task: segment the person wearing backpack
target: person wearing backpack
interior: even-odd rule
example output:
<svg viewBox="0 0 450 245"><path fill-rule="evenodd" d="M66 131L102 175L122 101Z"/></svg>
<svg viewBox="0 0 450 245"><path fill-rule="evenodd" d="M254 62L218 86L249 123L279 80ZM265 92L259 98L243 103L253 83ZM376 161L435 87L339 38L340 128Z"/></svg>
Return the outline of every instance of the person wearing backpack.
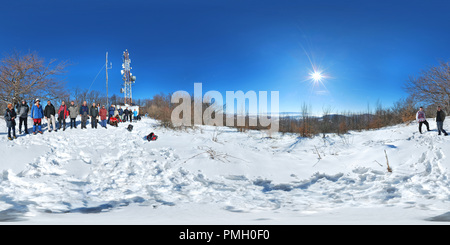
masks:
<svg viewBox="0 0 450 245"><path fill-rule="evenodd" d="M420 107L418 112L416 114L416 119L419 123L419 131L422 135L422 124L425 124L427 128L427 131L430 131L428 122L426 120L425 112L423 111L423 107Z"/></svg>
<svg viewBox="0 0 450 245"><path fill-rule="evenodd" d="M446 137L448 135L444 129L443 128L443 123L445 119L446 115L444 111L443 110L442 111L440 106L437 107L436 122L438 131L438 135L442 135L441 134L442 131Z"/></svg>

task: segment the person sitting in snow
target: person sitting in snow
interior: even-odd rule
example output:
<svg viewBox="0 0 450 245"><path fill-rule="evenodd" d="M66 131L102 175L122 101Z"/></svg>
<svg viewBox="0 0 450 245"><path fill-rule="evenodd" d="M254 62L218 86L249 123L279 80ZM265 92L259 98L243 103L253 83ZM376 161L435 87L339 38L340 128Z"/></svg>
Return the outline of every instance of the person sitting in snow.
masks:
<svg viewBox="0 0 450 245"><path fill-rule="evenodd" d="M423 111L423 107L420 107L418 112L416 114L416 119L419 123L419 131L422 135L422 124L425 124L427 128L427 131L430 131L428 122L426 120L425 112Z"/></svg>
<svg viewBox="0 0 450 245"><path fill-rule="evenodd" d="M442 111L440 106L438 106L437 109L436 122L438 131L438 135L442 135L441 134L442 131L446 137L448 135L444 129L443 128L443 123L445 119L446 115L444 111Z"/></svg>
<svg viewBox="0 0 450 245"><path fill-rule="evenodd" d="M110 120L110 125L118 127L118 119L115 117L111 117Z"/></svg>

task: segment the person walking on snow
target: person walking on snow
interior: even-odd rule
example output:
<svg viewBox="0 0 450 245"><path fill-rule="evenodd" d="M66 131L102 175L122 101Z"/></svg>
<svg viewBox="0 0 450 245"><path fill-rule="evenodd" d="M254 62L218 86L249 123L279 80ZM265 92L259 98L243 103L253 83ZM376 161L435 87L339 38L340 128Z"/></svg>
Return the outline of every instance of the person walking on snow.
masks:
<svg viewBox="0 0 450 245"><path fill-rule="evenodd" d="M42 134L41 127L42 119L44 116L44 112L41 105L40 104L40 100L36 98L35 103L32 107L31 112L31 117L33 120L33 134L36 134L36 127L38 130L38 132Z"/></svg>
<svg viewBox="0 0 450 245"><path fill-rule="evenodd" d="M425 112L423 111L423 107L420 107L418 112L416 114L416 119L419 123L419 131L422 135L422 124L425 124L427 128L427 131L430 131L428 122L426 120Z"/></svg>
<svg viewBox="0 0 450 245"><path fill-rule="evenodd" d="M16 139L15 128L16 124L15 119L17 116L17 115L12 104L10 102L7 106L6 112L5 113L4 118L6 122L8 130L8 139L11 140ZM11 129L13 133L13 139L11 136Z"/></svg>
<svg viewBox="0 0 450 245"><path fill-rule="evenodd" d="M61 105L58 111L58 119L59 125L58 130L62 129L61 128L62 123L63 125L63 131L65 131L66 125L66 119L69 115L69 112L67 106L66 107L64 100L63 102L62 100Z"/></svg>
<svg viewBox="0 0 450 245"><path fill-rule="evenodd" d="M443 123L445 119L446 115L444 111L442 111L440 106L437 107L436 122L438 131L438 135L442 135L441 134L442 131L446 137L448 135L444 129L443 128Z"/></svg>

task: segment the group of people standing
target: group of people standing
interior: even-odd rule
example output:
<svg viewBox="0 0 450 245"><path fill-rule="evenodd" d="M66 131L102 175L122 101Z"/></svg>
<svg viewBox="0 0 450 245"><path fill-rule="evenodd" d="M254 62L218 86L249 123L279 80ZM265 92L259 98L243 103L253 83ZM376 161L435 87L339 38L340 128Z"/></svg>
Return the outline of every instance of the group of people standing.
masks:
<svg viewBox="0 0 450 245"><path fill-rule="evenodd" d="M87 121L90 117L91 127L96 129L99 122L102 127L107 128L111 118L115 117L123 121L132 120L133 115L135 118L139 116L136 110L132 111L127 108L123 111L121 108L117 109L112 104L108 111L103 104L100 108L100 104L93 103L89 108L86 101L78 108L73 101L67 106L63 100L57 111L55 107L49 100L45 108L40 104L40 100L36 99L30 110L30 108L24 99L19 103L18 103L15 110L11 103L8 104L4 117L8 128L8 139L12 140L17 138L15 133L16 117L19 117L19 134L22 134L22 125L24 125L24 134L29 134L27 122L29 112L33 122L33 134L42 133L42 119L45 118L47 123L48 132L60 130L63 126L63 132L66 128L66 119L70 117L70 128L77 128L76 119L79 115L81 118L81 129L86 129ZM58 120L58 129L56 126L56 120Z"/></svg>
<svg viewBox="0 0 450 245"><path fill-rule="evenodd" d="M446 115L444 111L442 110L440 106L437 107L436 118L436 123L438 131L438 135L441 135L441 131L446 137L448 134L443 128L443 123L445 119ZM419 131L422 135L422 126L424 123L428 131L430 131L429 124L426 119L425 113L423 109L423 107L420 107L418 112L416 114L416 120L418 121L419 125Z"/></svg>

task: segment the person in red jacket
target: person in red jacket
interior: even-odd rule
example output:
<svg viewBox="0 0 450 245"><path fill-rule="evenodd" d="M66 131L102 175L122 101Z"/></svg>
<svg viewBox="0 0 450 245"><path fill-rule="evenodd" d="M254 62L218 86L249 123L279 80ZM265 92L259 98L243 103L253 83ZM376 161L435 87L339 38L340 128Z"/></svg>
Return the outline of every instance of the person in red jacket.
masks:
<svg viewBox="0 0 450 245"><path fill-rule="evenodd" d="M114 116L110 118L110 125L117 127L118 127L118 119L119 121L118 117L119 116L115 117Z"/></svg>
<svg viewBox="0 0 450 245"><path fill-rule="evenodd" d="M100 123L101 126L107 128L107 120L108 112L104 105L103 105L99 112L100 120L101 120Z"/></svg>
<svg viewBox="0 0 450 245"><path fill-rule="evenodd" d="M61 105L58 111L58 120L59 126L58 130L62 129L61 128L62 123L63 125L63 131L65 131L66 123L66 119L69 115L68 107L66 106L64 100L63 102L62 100Z"/></svg>

